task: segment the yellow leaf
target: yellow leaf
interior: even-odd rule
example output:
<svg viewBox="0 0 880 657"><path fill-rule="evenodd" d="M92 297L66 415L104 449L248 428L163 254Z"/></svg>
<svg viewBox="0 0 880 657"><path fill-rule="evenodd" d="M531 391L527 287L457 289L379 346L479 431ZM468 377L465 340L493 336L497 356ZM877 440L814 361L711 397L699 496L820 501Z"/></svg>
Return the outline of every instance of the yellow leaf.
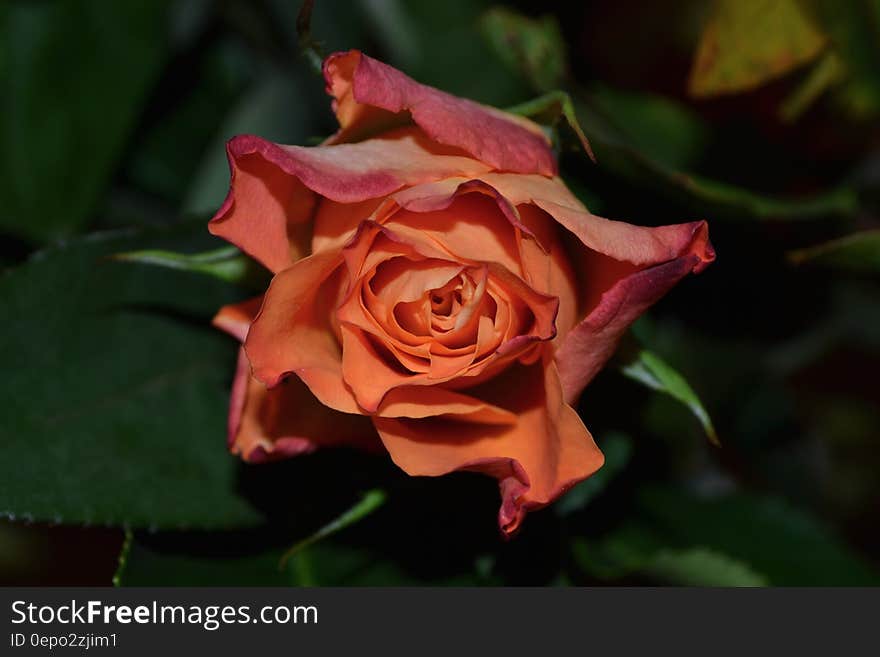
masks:
<svg viewBox="0 0 880 657"><path fill-rule="evenodd" d="M814 59L821 53L828 43L826 36L814 25L797 0L716 0L711 16L700 38L689 81L689 93L696 97L706 97L747 91L785 74Z"/></svg>

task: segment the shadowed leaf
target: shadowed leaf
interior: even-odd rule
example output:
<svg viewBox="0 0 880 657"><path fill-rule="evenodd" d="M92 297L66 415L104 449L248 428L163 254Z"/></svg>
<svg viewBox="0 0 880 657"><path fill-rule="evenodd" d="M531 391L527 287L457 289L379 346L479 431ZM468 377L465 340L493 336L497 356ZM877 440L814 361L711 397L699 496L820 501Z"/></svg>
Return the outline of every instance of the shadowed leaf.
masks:
<svg viewBox="0 0 880 657"><path fill-rule="evenodd" d="M296 29L300 50L315 72L319 74L322 72L322 64L325 56L319 44L314 38L311 33L311 22L314 5L314 0L303 0L296 21Z"/></svg>
<svg viewBox="0 0 880 657"><path fill-rule="evenodd" d="M790 122L795 120L799 117L826 91L837 84L846 77L846 67L839 55L835 52L829 50L814 65L807 76L784 102L780 108L780 115L783 120Z"/></svg>
<svg viewBox="0 0 880 657"><path fill-rule="evenodd" d="M291 546L282 556L279 562L279 568L283 569L288 560L295 556L306 548L359 521L375 511L385 503L387 496L384 490L375 489L368 492L353 506L338 517L308 537Z"/></svg>
<svg viewBox="0 0 880 657"><path fill-rule="evenodd" d="M561 126L567 138L563 143L574 144L574 148L582 148L594 162L595 158L589 142L578 121L573 103L570 96L565 91L556 90L537 98L506 109L508 112L529 118L540 124L553 127Z"/></svg>
<svg viewBox="0 0 880 657"><path fill-rule="evenodd" d="M490 10L484 14L481 21L484 34L495 52L508 67L522 74L536 91L548 91L559 86L566 72L566 55L563 37L555 18L550 16L533 19L508 9L499 7Z"/></svg>
<svg viewBox="0 0 880 657"><path fill-rule="evenodd" d="M614 117L615 123L626 135L630 143L638 145L639 150L649 155L662 165L672 168L685 168L698 163L700 157L710 139L710 128L698 115L683 104L661 95L655 94L628 92L601 85L594 85L590 90L590 98L607 116Z"/></svg>
<svg viewBox="0 0 880 657"><path fill-rule="evenodd" d="M764 587L768 585L766 578L755 571L749 566L722 553L704 548L695 548L684 550L675 550L665 549L656 554L650 562L646 564L643 570L658 580L684 586Z"/></svg>
<svg viewBox="0 0 880 657"><path fill-rule="evenodd" d="M166 28L169 2L102 2L98 0L72 0L64 2L11 2L0 8L0 66L0 93L3 99L0 128L3 150L0 159L0 194L4 200L0 213L0 228L32 241L68 236L84 226L98 207L146 97L167 55Z"/></svg>
<svg viewBox="0 0 880 657"><path fill-rule="evenodd" d="M278 570L278 563L282 550L258 531L246 533L173 534L146 535L136 533L125 571L122 575L120 585L126 586L305 586L318 583L322 586L471 586L501 583L491 576L464 573L431 578L410 573L392 556L375 549L337 544L332 539L314 545Z"/></svg>
<svg viewBox="0 0 880 657"><path fill-rule="evenodd" d="M572 553L579 568L591 576L604 581L608 581L636 575L648 578L656 582L681 586L705 586L760 587L769 585L767 579L747 564L715 549L700 547L682 549L659 546L658 539L633 526L629 526L611 533L599 540L576 539L572 545Z"/></svg>
<svg viewBox="0 0 880 657"><path fill-rule="evenodd" d="M618 117L612 117L604 107L600 97L588 92L574 98L578 121L590 138L599 165L615 175L641 187L658 190L671 199L679 201L715 220L750 221L803 221L832 217L847 217L854 214L859 206L857 193L849 187L840 187L802 198L783 198L760 194L732 184L706 178L663 164L663 151L651 152L649 143L637 141L638 134L628 135L625 125L618 125ZM626 118L630 123L639 119L635 114ZM675 121L680 124L682 118L680 114Z"/></svg>
<svg viewBox="0 0 880 657"><path fill-rule="evenodd" d="M851 551L829 528L807 512L792 506L782 499L737 493L709 499L701 499L691 492L653 486L644 488L639 495L640 506L655 535L662 536L667 545L681 548L704 547L716 550L746 564L766 577L771 585L873 585L880 580L869 564Z"/></svg>
<svg viewBox="0 0 880 657"><path fill-rule="evenodd" d="M109 254L152 247L189 247L196 238L206 242L204 223L169 230L99 234L38 253L26 263L0 276L0 298L10 320L0 347L0 358L15 374L0 381L0 401L5 413L0 429L0 513L14 519L145 528L226 528L259 525L264 517L236 492L238 462L224 449L229 384L234 365L235 346L208 322L218 307L241 297L241 291L223 282L167 269L113 262Z"/></svg>
<svg viewBox="0 0 880 657"><path fill-rule="evenodd" d="M635 575L666 583L703 586L874 585L879 579L869 564L852 552L831 531L812 516L778 499L737 493L705 499L693 491L684 491L662 486L645 486L637 494L637 505L623 525L596 538L577 538L571 543L572 554L578 567L589 576L604 581L617 580Z"/></svg>
<svg viewBox="0 0 880 657"><path fill-rule="evenodd" d="M815 264L850 270L880 272L880 228L856 233L816 246L789 252L786 257L794 264Z"/></svg>
<svg viewBox="0 0 880 657"><path fill-rule="evenodd" d="M842 2L835 0L803 0L805 6L810 8L829 36L845 70L845 78L835 87L833 97L837 105L848 118L859 121L870 120L880 112L880 41L877 30L880 23L880 5L874 0L863 2Z"/></svg>

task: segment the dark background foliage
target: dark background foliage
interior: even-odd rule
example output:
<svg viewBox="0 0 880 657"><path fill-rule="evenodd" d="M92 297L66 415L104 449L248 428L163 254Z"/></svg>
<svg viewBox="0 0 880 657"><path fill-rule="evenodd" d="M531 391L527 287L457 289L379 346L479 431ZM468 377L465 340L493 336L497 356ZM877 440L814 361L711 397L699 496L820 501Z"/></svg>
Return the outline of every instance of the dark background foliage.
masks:
<svg viewBox="0 0 880 657"><path fill-rule="evenodd" d="M704 274L686 280L636 325L638 340L687 379L711 417L723 447L714 447L688 407L621 374L620 363L612 363L585 392L579 410L608 458L604 470L552 507L530 515L517 539L504 543L496 530L497 491L494 481L468 473L427 480L405 477L385 458L337 450L264 466L241 465L224 450L225 413L235 347L206 323L219 305L248 296L246 288L190 272L115 261L109 255L152 247L192 253L220 247L204 226L225 195L228 178L223 142L236 133L253 133L284 143L312 144L335 129L322 83L298 49L295 2L288 0L12 0L1 5L0 296L4 319L0 389L0 582L52 584L129 584L607 584L855 585L880 583L880 385L880 337L878 203L880 199L880 4L875 0L681 1L603 0L573 3L507 3L455 0L317 0L310 32L326 52L357 47L436 87L505 108L557 88L567 90L599 163L570 148L560 152L564 176L593 212L647 226L707 218L719 259ZM281 553L354 507L336 534L310 543L279 568Z"/></svg>

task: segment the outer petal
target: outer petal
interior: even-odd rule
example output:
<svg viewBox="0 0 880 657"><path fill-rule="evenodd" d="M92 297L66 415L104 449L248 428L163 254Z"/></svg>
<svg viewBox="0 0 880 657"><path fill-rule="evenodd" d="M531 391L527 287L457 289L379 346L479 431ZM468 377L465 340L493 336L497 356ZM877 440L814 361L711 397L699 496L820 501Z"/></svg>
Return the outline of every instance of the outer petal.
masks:
<svg viewBox="0 0 880 657"><path fill-rule="evenodd" d="M310 452L318 447L350 445L370 449L380 446L375 430L368 419L362 416L339 413L321 404L298 378L292 377L271 390L251 375L251 367L243 348L239 352L238 361L231 395L228 420L228 446L230 451L248 461L257 462ZM214 319L214 324L243 342L250 326L262 303L262 296L241 303L223 307Z"/></svg>
<svg viewBox="0 0 880 657"><path fill-rule="evenodd" d="M263 301L263 297L259 296L240 303L223 306L215 316L212 323L242 342L244 342L247 332Z"/></svg>
<svg viewBox="0 0 880 657"><path fill-rule="evenodd" d="M333 141L356 141L407 119L404 112L434 140L441 144L458 147L497 170L553 176L556 171L556 164L547 139L536 125L526 120L418 83L399 71L357 51L332 54L324 62L324 72L328 91L334 98L333 107L342 128Z"/></svg>
<svg viewBox="0 0 880 657"><path fill-rule="evenodd" d="M338 274L343 259L339 253L318 253L302 260L275 276L266 294L262 308L250 328L244 345L255 377L271 388L277 385L291 373L297 374L321 402L337 410L349 413L361 413L352 394L342 380L340 347L330 321L331 311L338 301L341 287Z"/></svg>
<svg viewBox="0 0 880 657"><path fill-rule="evenodd" d="M263 383L250 375L250 365L243 349L241 349L230 405L228 445L231 452L240 455L245 461L258 462L289 457L311 452L320 447L354 446L372 450L379 447L378 436L367 417L338 412L322 404L299 378L291 377L272 389L267 389Z"/></svg>
<svg viewBox="0 0 880 657"><path fill-rule="evenodd" d="M236 338L239 342L243 343L253 320L263 302L263 297L261 296L237 304L233 304L222 307L213 319L213 324ZM236 370L231 391L227 427L227 442L230 449L235 442L241 420L241 416L248 390L248 383L251 378L251 368L242 347L239 353Z"/></svg>
<svg viewBox="0 0 880 657"><path fill-rule="evenodd" d="M518 176L489 173L479 177L516 205L531 203L546 211L561 225L577 237L582 244L593 251L606 255L616 260L639 265L652 265L677 258L690 245L692 228L698 223L656 227L646 227L608 219L590 213L568 189L560 179L537 176ZM715 255L706 253L707 265Z"/></svg>
<svg viewBox="0 0 880 657"><path fill-rule="evenodd" d="M412 420L374 417L374 422L385 445L396 464L410 475L438 476L456 470L469 470L483 472L499 479L502 497L499 519L500 528L507 536L516 531L527 511L546 505L576 483L594 473L603 463L603 456L574 410L564 402L556 368L548 356L531 367L518 366L484 386L485 390L467 391L475 396L485 396L489 402L506 408L517 414L517 423L512 425L488 426L459 421L434 419Z"/></svg>
<svg viewBox="0 0 880 657"><path fill-rule="evenodd" d="M604 290L595 306L591 308L585 318L571 330L562 342L556 354L566 399L570 401L575 399L613 353L619 340L628 327L649 307L657 301L682 278L689 273L702 271L714 258L714 251L708 240L708 231L705 221L664 227L669 234L674 228L682 248L671 259L666 252L658 253L656 264L641 268L625 266L606 257L594 254L586 260L587 276L591 270L596 290Z"/></svg>
<svg viewBox="0 0 880 657"><path fill-rule="evenodd" d="M235 244L274 272L280 271L309 253L311 240L311 223L321 199L350 204L384 196L404 186L455 176L478 174L489 170L486 165L469 158L440 151L415 128L396 131L362 143L314 147L282 146L251 135L235 137L227 145L231 176L230 190L224 203L209 223L209 231Z"/></svg>

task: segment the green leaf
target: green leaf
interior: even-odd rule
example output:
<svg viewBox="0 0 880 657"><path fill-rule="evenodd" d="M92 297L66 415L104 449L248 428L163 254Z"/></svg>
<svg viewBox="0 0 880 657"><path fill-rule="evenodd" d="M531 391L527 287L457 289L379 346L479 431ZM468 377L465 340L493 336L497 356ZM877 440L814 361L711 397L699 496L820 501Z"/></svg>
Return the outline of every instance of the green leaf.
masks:
<svg viewBox="0 0 880 657"><path fill-rule="evenodd" d="M115 254L112 258L119 261L144 264L204 274L230 283L245 284L256 289L265 289L268 278L268 273L256 266L254 261L242 253L237 247L229 246L205 252L193 254L186 254L162 250L144 250Z"/></svg>
<svg viewBox="0 0 880 657"><path fill-rule="evenodd" d="M840 2L836 0L803 0L805 6L810 8L828 34L845 68L846 78L835 88L834 97L837 104L849 118L858 121L870 120L880 112L880 41L877 34L877 27L880 23L880 7L875 0L864 2Z"/></svg>
<svg viewBox="0 0 880 657"><path fill-rule="evenodd" d="M121 586L122 580L127 564L133 541L133 533L131 529L126 529L122 546L119 554L117 568L112 578L112 582L113 586L117 587Z"/></svg>
<svg viewBox="0 0 880 657"><path fill-rule="evenodd" d="M313 37L311 33L311 21L314 4L314 0L303 0L296 21L296 29L300 50L316 74L322 74L322 64L325 56L319 44Z"/></svg>
<svg viewBox="0 0 880 657"><path fill-rule="evenodd" d="M97 206L138 117L141 104L157 78L166 55L167 2L104 2L100 0L60 0L53 2L17 1L6 3L0 12L4 75L0 76L3 108L0 130L4 147L0 159L0 195L4 200L0 216L0 229L34 241L69 235L87 223Z"/></svg>
<svg viewBox="0 0 880 657"><path fill-rule="evenodd" d="M770 584L778 586L797 585L877 585L880 577L864 560L850 550L832 531L806 512L792 506L780 499L739 493L710 499L701 499L693 493L653 486L642 489L638 496L640 517L665 546L684 548L699 546L715 550L744 563L767 578Z"/></svg>
<svg viewBox="0 0 880 657"><path fill-rule="evenodd" d="M126 568L121 578L121 586L303 586L318 584L324 586L401 586L426 585L471 586L483 584L499 584L498 579L490 574L464 573L431 578L409 572L389 554L390 550L335 543L332 539L313 545L279 570L278 565L283 549L261 531L243 532L213 532L205 534L193 532L154 535L136 534Z"/></svg>
<svg viewBox="0 0 880 657"><path fill-rule="evenodd" d="M308 537L299 541L288 549L280 559L279 566L283 568L287 561L309 547L322 540L359 521L375 511L385 503L387 496L384 490L374 489L366 493L355 505Z"/></svg>
<svg viewBox="0 0 880 657"><path fill-rule="evenodd" d="M707 499L695 493L662 486L647 486L638 490L636 507L629 511L625 523L597 539L577 538L571 543L572 555L579 569L591 577L603 581L618 580L636 575L656 581L686 585L787 586L813 585L824 586L877 585L880 575L815 518L777 498L735 493Z"/></svg>
<svg viewBox="0 0 880 657"><path fill-rule="evenodd" d="M819 97L846 77L846 68L844 62L836 52L828 51L813 65L808 75L785 101L780 108L780 116L784 121L791 122L800 117Z"/></svg>
<svg viewBox="0 0 880 657"><path fill-rule="evenodd" d="M115 262L106 257L114 253L153 247L186 247L207 241L204 223L171 230L98 234L42 252L26 263L0 276L0 301L8 318L0 353L7 374L0 383L0 403L5 411L0 433L0 512L11 518L53 522L165 528L215 528L253 526L262 522L262 515L237 493L238 463L225 449L226 418L235 347L226 336L211 328L208 321L219 306L241 298L241 290L221 282L176 271Z"/></svg>
<svg viewBox="0 0 880 657"><path fill-rule="evenodd" d="M755 571L748 565L716 550L700 547L680 549L664 545L662 538L640 526L630 524L612 532L597 540L575 539L572 544L572 554L578 567L592 577L604 581L610 581L635 576L645 577L654 582L684 586L736 586L741 587L768 586L767 579Z"/></svg>
<svg viewBox="0 0 880 657"><path fill-rule="evenodd" d="M554 127L561 123L566 132L567 142L576 144L576 148L582 148L594 162L596 160L588 140L579 124L571 97L565 91L555 90L537 98L506 109L508 112L529 118L543 125Z"/></svg>
<svg viewBox="0 0 880 657"><path fill-rule="evenodd" d="M710 441L715 445L721 446L707 411L696 394L684 378L670 366L652 352L645 350L641 350L632 361L622 367L623 374L649 388L669 395L683 404L694 414L700 422Z"/></svg>
<svg viewBox="0 0 880 657"><path fill-rule="evenodd" d="M689 80L689 93L697 98L746 91L789 72L815 58L827 46L827 38L803 11L798 0L716 0L712 14L702 33Z"/></svg>
<svg viewBox="0 0 880 657"><path fill-rule="evenodd" d="M604 533L599 539L576 538L571 541L571 550L575 563L580 570L593 578L604 581L618 580L629 576L643 568L650 560L652 556L667 546L650 529L629 520L626 524L612 531Z"/></svg>
<svg viewBox="0 0 880 657"><path fill-rule="evenodd" d="M181 533L172 540L161 534L157 536L137 534L134 538L126 567L119 578L118 586L293 586L301 584L292 565L280 572L277 564L282 550L276 546L267 545L260 535L244 536L251 544L246 550L234 547L243 540L240 534L213 533L206 535Z"/></svg>
<svg viewBox="0 0 880 657"><path fill-rule="evenodd" d="M506 8L496 7L486 12L482 17L481 24L484 35L498 57L510 68L522 74L536 91L546 92L559 86L565 76L567 59L563 37L555 18L549 15L533 19Z"/></svg>
<svg viewBox="0 0 880 657"><path fill-rule="evenodd" d="M669 98L655 94L627 92L604 86L591 86L590 99L605 115L615 117L616 123L626 135L630 143L637 144L640 150L648 154L663 166L671 168L685 168L697 163L710 139L710 130L703 120L683 104Z"/></svg>
<svg viewBox="0 0 880 657"><path fill-rule="evenodd" d="M219 542L240 540L240 537L227 537L221 534L195 541L197 550L193 550L192 540L179 546L156 546L146 537L142 540L135 540L126 570L120 583L125 586L305 586L317 583L325 586L412 585L423 583L401 571L394 563L368 551L325 544L315 546L288 563L280 571L278 565L283 550L277 547L263 545L259 537L253 537L255 545L243 553L203 549L199 544L209 540ZM309 573L304 576L300 565L307 557Z"/></svg>
<svg viewBox="0 0 880 657"><path fill-rule="evenodd" d="M574 99L579 123L588 134L599 165L614 175L642 188L655 189L673 200L678 201L714 220L759 221L798 221L829 217L852 216L859 207L857 194L852 188L843 186L803 198L783 198L759 194L738 186L702 177L662 163L663 152L649 152L651 144L662 143L657 140L639 142L627 133L627 126L621 125L604 109L601 99L591 93L584 93ZM639 121L638 116L630 116L626 119L631 123Z"/></svg>
<svg viewBox="0 0 880 657"><path fill-rule="evenodd" d="M425 2L421 0L361 0L358 4L364 8L364 23L368 28L363 38L395 43L385 49L391 57L387 63L396 66L418 81L456 95L498 107L506 105L526 96L533 90L523 76L496 57L482 30L481 18L490 6L489 0L445 0L441 2ZM331 3L318 2L316 8L316 21L322 6L329 8ZM332 25L340 23L334 12L328 11ZM443 52L444 57L436 57L431 54Z"/></svg>
<svg viewBox="0 0 880 657"><path fill-rule="evenodd" d="M565 516L584 508L598 495L604 490L613 479L617 475L625 468L629 461L632 451L632 442L629 436L617 432L611 433L598 443L605 457L605 463L595 474L578 484L564 495L559 501L554 504L554 511L561 516Z"/></svg>
<svg viewBox="0 0 880 657"><path fill-rule="evenodd" d="M426 31L435 26L429 21L419 21L414 14L411 0L357 0L356 4L363 14L359 21L363 28L374 40L383 44L384 61L393 62L396 67L404 71L411 71L427 58L426 56L430 51L422 45L420 31ZM444 2L447 10L456 11L455 2ZM461 20L468 21L469 17L458 13ZM355 42L349 39L348 44Z"/></svg>
<svg viewBox="0 0 880 657"><path fill-rule="evenodd" d="M145 250L128 252L114 255L113 260L153 265L179 270L197 272L209 275L228 282L239 282L244 278L246 271L247 258L241 253L237 247L231 246L196 254L185 254L160 250Z"/></svg>
<svg viewBox="0 0 880 657"><path fill-rule="evenodd" d="M880 272L880 228L856 233L815 246L789 252L786 257L794 264L815 264L856 271Z"/></svg>
<svg viewBox="0 0 880 657"><path fill-rule="evenodd" d="M175 103L155 109L150 108L150 117L136 135L128 151L122 176L124 187L114 190L109 200L111 205L101 216L104 225L117 218L111 214L125 197L126 191L142 202L144 194L160 198L165 203L149 205L153 213L168 208L167 215L160 218L168 224L179 219L177 211L197 172L197 167L205 157L209 146L219 150L218 157L223 160L225 153L221 143L214 145L214 138L230 108L237 106L243 93L249 95L253 90L256 64L243 43L232 35L227 36L194 49L191 54L195 61L187 61L186 71L177 71L160 85L158 93L163 93L164 87L177 81L193 80L194 84L175 90ZM131 225L133 212L129 210L116 220L119 225ZM213 212L222 200L222 194L216 206L204 210ZM144 211L135 201L135 210ZM185 6L176 5L182 11Z"/></svg>
<svg viewBox="0 0 880 657"><path fill-rule="evenodd" d="M182 206L184 212L195 214L212 214L221 206L229 188L229 168L225 146L231 135L238 134L254 134L279 143L302 143L319 129L315 113L311 111L313 97L321 92L320 84L299 69L288 72L271 69L255 81L252 86L230 110L205 148L203 158L190 177L189 187Z"/></svg>
<svg viewBox="0 0 880 657"><path fill-rule="evenodd" d="M846 216L854 214L858 208L857 192L848 187L841 187L800 199L786 199L758 194L737 186L691 174L671 173L667 178L673 185L705 207L717 210L719 218L753 219L762 220L811 220L819 217L834 216Z"/></svg>
<svg viewBox="0 0 880 657"><path fill-rule="evenodd" d="M644 566L642 570L656 579L673 584L687 586L763 587L768 585L766 578L756 572L747 565L724 554L713 550L702 548L695 548L684 550L675 550L665 549L656 554L651 561Z"/></svg>

